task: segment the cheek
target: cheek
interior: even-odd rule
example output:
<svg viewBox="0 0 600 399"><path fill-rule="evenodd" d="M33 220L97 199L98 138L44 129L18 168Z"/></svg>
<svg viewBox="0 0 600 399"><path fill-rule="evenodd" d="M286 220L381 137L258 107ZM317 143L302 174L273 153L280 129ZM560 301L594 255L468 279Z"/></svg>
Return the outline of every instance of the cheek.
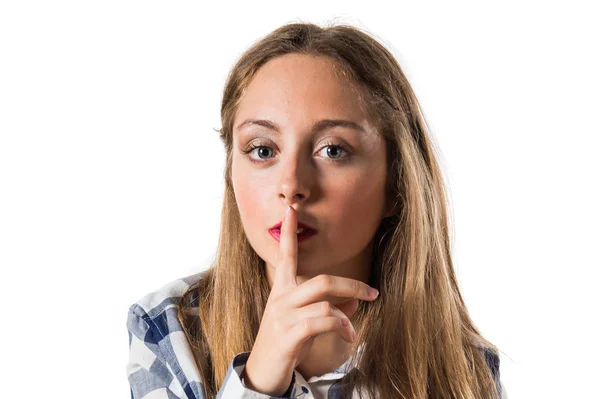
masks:
<svg viewBox="0 0 600 399"><path fill-rule="evenodd" d="M257 177L243 171L232 168L232 181L236 200L244 229L249 238L252 232L261 231L268 228L269 220L264 219L265 211L263 208L267 205L266 196L268 192L265 185L269 182L263 182Z"/></svg>
<svg viewBox="0 0 600 399"><path fill-rule="evenodd" d="M336 230L339 235L345 235L368 234L379 226L385 208L385 169L371 173L361 174L351 178L345 178L334 186L330 186L331 190L329 195L331 200L330 213L328 219L332 226L337 226Z"/></svg>

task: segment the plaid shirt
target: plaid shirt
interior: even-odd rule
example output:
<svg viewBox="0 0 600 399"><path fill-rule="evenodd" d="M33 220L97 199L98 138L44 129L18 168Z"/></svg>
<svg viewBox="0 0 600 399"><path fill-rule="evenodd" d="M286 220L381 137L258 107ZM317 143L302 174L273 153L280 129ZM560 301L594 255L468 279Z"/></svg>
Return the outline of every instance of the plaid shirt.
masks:
<svg viewBox="0 0 600 399"><path fill-rule="evenodd" d="M129 342L129 358L126 368L132 399L207 399L191 349L177 317L177 302L189 286L202 277L203 271L168 283L158 290L144 296L129 308L127 323ZM308 399L341 398L341 380L345 375L357 371L349 360L333 372L318 377L314 375L307 382L298 371L294 371L291 384L287 392L280 397L267 395L250 389L245 386L241 376L250 352L241 352L234 357L229 366L225 380L218 393L217 399L251 399L296 398ZM486 360L503 392L501 399L507 398L499 379L499 359L497 355L486 352ZM196 291L189 299L184 298L190 305L192 314L197 314L198 299Z"/></svg>

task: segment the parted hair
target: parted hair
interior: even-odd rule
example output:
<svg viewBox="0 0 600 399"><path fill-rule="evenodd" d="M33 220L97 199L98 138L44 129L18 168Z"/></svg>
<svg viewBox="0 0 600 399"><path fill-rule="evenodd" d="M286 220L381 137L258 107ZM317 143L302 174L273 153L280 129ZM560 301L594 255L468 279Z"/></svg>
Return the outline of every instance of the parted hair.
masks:
<svg viewBox="0 0 600 399"><path fill-rule="evenodd" d="M182 300L179 304L179 317L191 346L208 398L214 398L225 378L229 364L236 354L252 350L270 292L265 272L265 263L252 248L244 232L234 193L231 176L234 117L247 87L261 66L275 58L291 53L330 59L338 75L356 88L357 98L364 106L369 118L385 140L387 160L386 198L392 205L393 215L383 219L373 238L374 246L369 284L379 289L381 296L376 302L359 301L359 308L353 317L361 327L350 353L359 371L349 374L344 388L347 398L356 387L360 397L401 398L443 398L486 399L499 397L497 380L486 359L486 353L497 358L498 348L482 336L471 319L459 289L452 261L448 211L449 205L443 177L425 119L416 97L399 64L390 51L365 30L346 24L320 26L312 23L296 22L281 26L254 43L242 55L230 71L224 87L221 109L222 128L218 130L226 151L225 186L219 241L215 258L202 279L191 285L186 294L194 292L199 296L195 317L190 317L189 304Z"/></svg>

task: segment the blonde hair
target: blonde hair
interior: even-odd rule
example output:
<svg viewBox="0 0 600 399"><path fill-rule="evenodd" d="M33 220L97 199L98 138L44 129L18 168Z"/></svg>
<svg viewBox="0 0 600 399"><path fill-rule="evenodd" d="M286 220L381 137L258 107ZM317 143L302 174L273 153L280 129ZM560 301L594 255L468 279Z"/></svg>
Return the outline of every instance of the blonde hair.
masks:
<svg viewBox="0 0 600 399"><path fill-rule="evenodd" d="M498 366L497 347L482 337L470 317L460 292L452 263L447 210L447 199L442 176L417 99L398 63L388 50L366 32L348 25L322 27L309 23L289 23L275 30L250 47L240 58L230 72L224 88L221 110L222 127L219 131L226 150L225 189L221 228L216 258L204 275L182 298L193 292L199 295L197 317L186 317L187 302L181 300L179 316L193 351L208 397L215 397L226 375L228 366L237 353L251 351L270 292L262 260L252 248L244 232L234 194L231 177L234 117L248 85L261 66L274 58L291 53L330 58L340 75L355 84L361 102L386 142L388 169L386 193L394 211L393 215L383 220L373 239L375 243L370 284L381 291L380 301L361 301L355 316L361 328L351 352L360 372L348 374L347 394L357 388L360 398L365 390L371 397L392 398L494 398L499 396L496 375L487 363L490 354Z"/></svg>

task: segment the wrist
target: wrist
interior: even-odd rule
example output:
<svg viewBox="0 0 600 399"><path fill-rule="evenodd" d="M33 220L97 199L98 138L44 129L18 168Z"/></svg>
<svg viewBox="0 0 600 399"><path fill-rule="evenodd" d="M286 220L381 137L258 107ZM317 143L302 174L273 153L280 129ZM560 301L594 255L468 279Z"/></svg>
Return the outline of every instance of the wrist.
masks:
<svg viewBox="0 0 600 399"><path fill-rule="evenodd" d="M246 364L240 376L242 383L244 387L266 395L282 397L290 396L292 392L295 381L295 375L293 371L291 376L286 381L285 385L275 383L274 385L270 386L264 383L252 373L248 374L248 364Z"/></svg>

